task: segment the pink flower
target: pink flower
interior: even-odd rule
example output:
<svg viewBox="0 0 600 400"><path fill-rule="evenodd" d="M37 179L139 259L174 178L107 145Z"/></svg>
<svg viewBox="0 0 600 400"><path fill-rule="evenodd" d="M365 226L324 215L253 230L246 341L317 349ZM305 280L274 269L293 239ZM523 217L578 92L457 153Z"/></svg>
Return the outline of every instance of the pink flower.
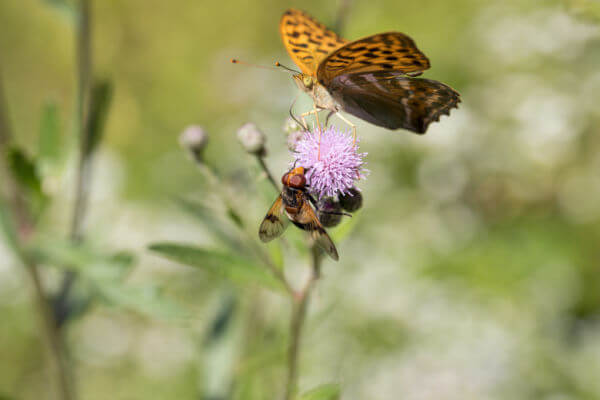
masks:
<svg viewBox="0 0 600 400"><path fill-rule="evenodd" d="M320 198L327 196L350 194L350 190L356 181L362 178L367 171L362 167L366 164L363 160L367 153L358 153L358 138L355 144L351 134L340 131L337 127L331 126L321 132L319 151L319 132L304 132L303 136L297 143L293 154L296 160L296 165L307 169L306 176L311 192Z"/></svg>

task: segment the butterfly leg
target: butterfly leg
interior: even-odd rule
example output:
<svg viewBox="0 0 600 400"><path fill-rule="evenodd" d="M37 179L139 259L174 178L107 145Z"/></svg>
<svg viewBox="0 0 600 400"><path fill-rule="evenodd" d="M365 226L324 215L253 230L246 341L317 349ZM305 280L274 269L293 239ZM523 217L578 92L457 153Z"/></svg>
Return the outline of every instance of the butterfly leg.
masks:
<svg viewBox="0 0 600 400"><path fill-rule="evenodd" d="M318 158L316 159L320 160L320 152L321 136L321 132L322 128L321 128L318 116L319 109L317 109L316 105L313 105L313 109L310 111L303 113L300 115L303 122L305 126L307 126L306 124L305 117L314 114L318 129Z"/></svg>
<svg viewBox="0 0 600 400"><path fill-rule="evenodd" d="M348 120L339 112L336 113L336 114L341 120L345 122L352 128L353 134L353 144L357 143L356 142L357 135L356 134L356 125L355 125Z"/></svg>

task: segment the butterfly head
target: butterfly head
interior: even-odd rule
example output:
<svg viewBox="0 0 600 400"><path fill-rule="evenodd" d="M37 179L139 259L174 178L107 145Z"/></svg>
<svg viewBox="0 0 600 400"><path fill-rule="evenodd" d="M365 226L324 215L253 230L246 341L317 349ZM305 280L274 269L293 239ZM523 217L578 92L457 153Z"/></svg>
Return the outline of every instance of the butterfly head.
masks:
<svg viewBox="0 0 600 400"><path fill-rule="evenodd" d="M313 91L313 88L317 82L316 78L313 77L309 75L301 73L294 75L293 76L294 81L299 88L305 92L309 93Z"/></svg>

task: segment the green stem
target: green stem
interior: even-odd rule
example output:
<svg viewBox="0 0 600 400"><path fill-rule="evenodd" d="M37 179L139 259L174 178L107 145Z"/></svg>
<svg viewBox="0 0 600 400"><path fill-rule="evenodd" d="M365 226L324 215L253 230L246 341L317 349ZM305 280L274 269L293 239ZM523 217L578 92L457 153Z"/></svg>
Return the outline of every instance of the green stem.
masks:
<svg viewBox="0 0 600 400"><path fill-rule="evenodd" d="M41 332L46 344L45 348L47 353L51 374L56 382L57 390L57 398L64 400L73 400L67 362L66 362L62 338L55 323L54 316L46 295L37 266L27 255L23 248L23 244L27 242L33 232L33 220L23 200L24 198L19 186L14 180L6 165L5 158L6 151L12 139L2 84L2 79L0 75L0 168L5 175L2 196L0 200L0 207L11 211L12 219L8 212L1 218L5 233L11 240L16 255L24 266L33 285L36 303L41 322ZM8 202L3 201L5 197L11 200Z"/></svg>
<svg viewBox="0 0 600 400"><path fill-rule="evenodd" d="M303 328L306 318L309 298L313 288L320 276L321 264L321 255L319 249L314 245L311 252L312 256L311 275L308 281L302 290L293 297L293 303L290 326L290 342L288 350L288 371L285 391L284 400L293 400L297 386L300 350Z"/></svg>

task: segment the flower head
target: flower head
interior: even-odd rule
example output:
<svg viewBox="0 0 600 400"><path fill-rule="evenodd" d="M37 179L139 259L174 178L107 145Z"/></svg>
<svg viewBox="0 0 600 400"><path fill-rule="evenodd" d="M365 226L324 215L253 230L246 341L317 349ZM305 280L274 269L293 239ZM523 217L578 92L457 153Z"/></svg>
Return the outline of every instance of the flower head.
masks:
<svg viewBox="0 0 600 400"><path fill-rule="evenodd" d="M306 177L310 187L310 191L319 197L348 194L355 181L364 177L365 172L363 159L367 153L358 153L358 143L353 143L352 135L341 131L332 125L321 132L319 146L319 132L304 132L302 139L297 142L294 154L297 164L307 169Z"/></svg>
<svg viewBox="0 0 600 400"><path fill-rule="evenodd" d="M179 138L179 142L181 146L189 152L193 159L197 161L202 161L202 154L207 144L208 140L208 135L202 127L198 125L190 125L182 132Z"/></svg>
<svg viewBox="0 0 600 400"><path fill-rule="evenodd" d="M265 150L266 136L255 124L251 123L247 123L239 128L237 132L238 139L239 141L247 152L252 154L263 155L265 154Z"/></svg>

